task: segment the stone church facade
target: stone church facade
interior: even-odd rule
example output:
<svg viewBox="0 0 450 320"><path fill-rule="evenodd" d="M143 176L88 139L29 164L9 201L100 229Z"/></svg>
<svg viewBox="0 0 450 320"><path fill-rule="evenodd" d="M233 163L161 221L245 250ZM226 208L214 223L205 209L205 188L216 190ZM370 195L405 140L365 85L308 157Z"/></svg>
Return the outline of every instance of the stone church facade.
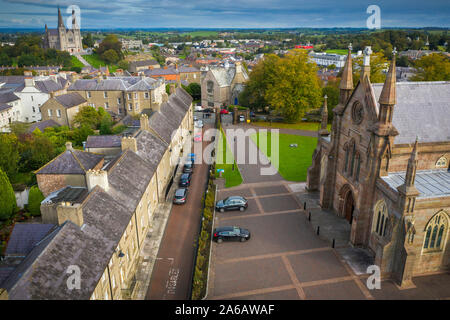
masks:
<svg viewBox="0 0 450 320"><path fill-rule="evenodd" d="M57 29L48 29L46 24L45 27L44 48L50 48L62 51L66 51L72 54L79 53L83 50L81 33L79 25L77 23L75 13L76 12L72 11L72 25L71 29L67 29L64 24L60 9L58 9L58 25Z"/></svg>
<svg viewBox="0 0 450 320"><path fill-rule="evenodd" d="M333 111L334 115L331 133L326 130L326 98L319 137L311 166L308 170L307 187L309 191L319 191L321 208L329 210L351 223L350 245L367 248L373 255L375 263L381 268L382 276L393 279L402 287L413 287L412 277L437 272L444 272L450 268L450 125L450 82L408 82L396 83L395 53L384 84L371 84L370 79L370 46L364 52L364 61L360 81L353 88L351 49L348 54L341 81L339 103Z"/></svg>

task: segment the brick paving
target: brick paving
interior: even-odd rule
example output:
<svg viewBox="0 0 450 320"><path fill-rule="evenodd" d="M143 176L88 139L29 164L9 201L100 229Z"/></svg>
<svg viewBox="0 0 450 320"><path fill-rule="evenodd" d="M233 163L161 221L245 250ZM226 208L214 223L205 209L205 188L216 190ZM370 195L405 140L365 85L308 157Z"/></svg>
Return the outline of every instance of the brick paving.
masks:
<svg viewBox="0 0 450 320"><path fill-rule="evenodd" d="M230 195L243 195L249 198L249 208L243 212L235 212L215 213L215 226L234 225L248 228L253 236L248 242L213 243L207 299L221 300L234 299L252 300L256 299L285 300L310 299L341 299L345 300L378 299L450 299L450 274L438 274L412 278L416 288L400 290L391 280L381 280L381 290L369 290L366 285L368 275L364 273L365 266L371 262L365 251L349 247L345 239L341 239L341 248L332 248L328 238L316 235L315 225L308 221L308 209L313 208L317 211L316 197L305 192L302 184L285 181L279 175L269 178L259 175L258 165L239 165L244 181L243 185L218 191L218 198L222 199ZM328 216L316 216L315 224L333 220ZM307 211L303 211L303 201L307 201ZM341 226L343 237L347 229ZM333 235L333 230L328 231Z"/></svg>

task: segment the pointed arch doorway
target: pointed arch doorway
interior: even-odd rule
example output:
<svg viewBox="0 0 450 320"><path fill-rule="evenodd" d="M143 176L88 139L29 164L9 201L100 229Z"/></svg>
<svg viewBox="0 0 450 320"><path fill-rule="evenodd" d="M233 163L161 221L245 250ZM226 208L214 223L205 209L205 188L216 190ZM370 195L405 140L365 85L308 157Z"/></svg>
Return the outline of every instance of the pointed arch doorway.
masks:
<svg viewBox="0 0 450 320"><path fill-rule="evenodd" d="M355 203L352 190L351 190L350 186L346 184L342 188L340 192L341 206L340 204L341 212L341 216L343 217L351 224L353 219L353 215L355 208Z"/></svg>

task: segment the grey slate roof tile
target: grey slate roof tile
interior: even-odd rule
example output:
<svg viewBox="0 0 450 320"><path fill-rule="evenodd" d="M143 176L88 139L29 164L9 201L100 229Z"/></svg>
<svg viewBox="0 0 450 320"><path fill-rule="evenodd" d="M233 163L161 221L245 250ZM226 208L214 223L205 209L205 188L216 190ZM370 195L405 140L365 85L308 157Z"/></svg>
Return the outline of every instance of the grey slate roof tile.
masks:
<svg viewBox="0 0 450 320"><path fill-rule="evenodd" d="M99 154L91 153L74 149L72 150L67 150L62 153L50 162L43 167L37 170L35 174L84 174L86 170L92 169L105 157Z"/></svg>
<svg viewBox="0 0 450 320"><path fill-rule="evenodd" d="M395 139L395 144L399 144L414 143L417 135L420 142L439 142L450 141L450 82L396 82L397 103L394 107L394 112L392 121L399 134ZM372 84L377 102L384 84ZM377 114L379 107L378 102L377 105Z"/></svg>
<svg viewBox="0 0 450 320"><path fill-rule="evenodd" d="M73 91L73 93L69 93L61 95L56 96L55 98L60 104L66 108L69 108L77 106L86 102L88 101L79 94Z"/></svg>

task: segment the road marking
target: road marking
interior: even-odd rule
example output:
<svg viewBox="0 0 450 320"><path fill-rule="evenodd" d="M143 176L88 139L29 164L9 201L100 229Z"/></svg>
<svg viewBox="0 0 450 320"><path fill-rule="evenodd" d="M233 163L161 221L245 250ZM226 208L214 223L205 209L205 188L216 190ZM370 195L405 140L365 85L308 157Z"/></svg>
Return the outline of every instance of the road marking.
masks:
<svg viewBox="0 0 450 320"><path fill-rule="evenodd" d="M286 285L282 286L267 288L253 290L228 294L223 295L219 296L211 297L212 300L220 300L231 299L239 297L252 295L263 294L271 293L276 292L283 291L291 289L295 289L295 285L289 284L291 285Z"/></svg>
<svg viewBox="0 0 450 320"><path fill-rule="evenodd" d="M239 262L244 261L249 261L256 260L273 258L278 257L294 255L309 254L307 253L326 251L332 250L332 248L328 247L320 247L322 248L317 248L300 250L280 253L268 254L253 256L238 258L229 259L223 260L216 260L216 264L222 264Z"/></svg>
<svg viewBox="0 0 450 320"><path fill-rule="evenodd" d="M244 214L237 216L221 217L220 220L221 221L231 220L235 219L248 218L260 217L267 216L283 214L295 213L299 213L303 212L299 209L295 209L291 210L281 211L273 212L269 212L253 214L247 214L249 215Z"/></svg>
<svg viewBox="0 0 450 320"><path fill-rule="evenodd" d="M284 254L282 257L281 257L285 267L296 289L298 295L301 300L305 300L306 298L306 296L296 275L288 259Z"/></svg>

